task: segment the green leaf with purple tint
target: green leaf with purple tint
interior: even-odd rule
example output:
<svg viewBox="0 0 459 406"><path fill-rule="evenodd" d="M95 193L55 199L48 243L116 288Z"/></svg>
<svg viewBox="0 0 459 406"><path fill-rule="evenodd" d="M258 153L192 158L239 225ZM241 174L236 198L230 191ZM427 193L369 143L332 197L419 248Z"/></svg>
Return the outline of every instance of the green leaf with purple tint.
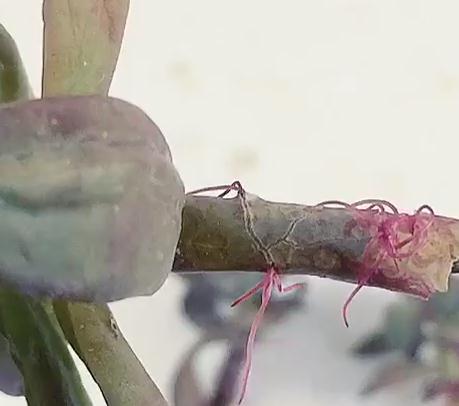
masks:
<svg viewBox="0 0 459 406"><path fill-rule="evenodd" d="M167 143L158 128L140 109L120 100L94 96L43 99L0 108L0 237L0 281L16 288L24 293L89 301L110 301L132 296L152 294L162 285L170 272L181 225L181 213L184 202L184 189L180 178L173 164Z"/></svg>

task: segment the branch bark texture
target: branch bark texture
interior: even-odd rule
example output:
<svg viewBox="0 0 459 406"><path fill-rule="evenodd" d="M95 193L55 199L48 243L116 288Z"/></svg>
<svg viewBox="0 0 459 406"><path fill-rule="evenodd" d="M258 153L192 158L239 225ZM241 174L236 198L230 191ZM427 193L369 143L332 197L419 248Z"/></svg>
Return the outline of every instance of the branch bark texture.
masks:
<svg viewBox="0 0 459 406"><path fill-rule="evenodd" d="M188 195L183 213L182 230L174 262L174 272L263 271L271 263L276 264L282 274L300 274L318 276L347 282L356 283L359 277L358 263L371 237L369 233L357 227L352 228L353 216L349 210L338 208L321 208L295 204L270 202L248 194L246 205L242 204L239 198L226 199L214 197ZM400 283L399 276L380 273L369 280L368 285L398 291L420 295L416 286ZM454 235L457 228L457 221L451 220L454 224Z"/></svg>

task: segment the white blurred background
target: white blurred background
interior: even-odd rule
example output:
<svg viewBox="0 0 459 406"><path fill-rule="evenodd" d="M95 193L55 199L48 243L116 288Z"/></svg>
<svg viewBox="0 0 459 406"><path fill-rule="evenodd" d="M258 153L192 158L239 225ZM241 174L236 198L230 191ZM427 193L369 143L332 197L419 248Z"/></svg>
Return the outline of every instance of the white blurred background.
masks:
<svg viewBox="0 0 459 406"><path fill-rule="evenodd" d="M137 104L145 110L162 129L170 145L177 166L188 189L240 179L248 190L268 199L312 204L329 198L353 201L368 197L384 197L408 212L426 202L440 213L459 218L456 157L459 150L459 2L452 0L437 1L415 0L283 0L193 0L132 0L125 38L111 94ZM339 311L352 286L323 280L311 280L307 308L274 328L257 348L246 406L293 405L420 405L418 385L405 386L365 399L358 398L358 390L378 362L362 362L351 358L348 351L353 342L378 324L386 303L395 295L374 289L363 290L351 307L351 329L344 328ZM125 335L155 381L172 401L172 380L179 360L196 339L197 330L181 316L182 281L173 276L154 297L125 300L111 306ZM13 35L21 49L36 95L41 87L41 0L0 0L1 21ZM210 371L222 361L223 348L215 346L203 352L198 364L205 388L210 386ZM97 406L104 403L94 384L85 379ZM0 396L0 405L23 405L25 401Z"/></svg>

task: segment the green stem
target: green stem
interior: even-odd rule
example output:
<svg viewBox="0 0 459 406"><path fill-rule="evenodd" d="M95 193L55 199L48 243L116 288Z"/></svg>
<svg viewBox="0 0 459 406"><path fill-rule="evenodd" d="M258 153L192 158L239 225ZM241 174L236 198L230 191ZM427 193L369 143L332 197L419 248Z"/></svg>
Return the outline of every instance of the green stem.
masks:
<svg viewBox="0 0 459 406"><path fill-rule="evenodd" d="M53 406L70 405L81 406L92 405L83 387L78 373L54 314L49 303L25 297L11 290L0 289L0 327L1 331L10 343L10 351L24 377L26 398L29 405L34 406Z"/></svg>
<svg viewBox="0 0 459 406"><path fill-rule="evenodd" d="M78 303L73 303L66 301L54 301L54 309L67 338L76 352L85 364L100 387L107 404L111 406L165 406L167 403L156 386L147 373L118 328L114 318L107 305L101 305Z"/></svg>

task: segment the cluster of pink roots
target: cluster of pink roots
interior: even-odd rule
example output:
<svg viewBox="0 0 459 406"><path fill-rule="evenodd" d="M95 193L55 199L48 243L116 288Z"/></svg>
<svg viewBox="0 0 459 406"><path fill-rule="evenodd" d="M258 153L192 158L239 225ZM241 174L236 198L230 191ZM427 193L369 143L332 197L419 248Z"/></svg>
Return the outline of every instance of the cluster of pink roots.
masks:
<svg viewBox="0 0 459 406"><path fill-rule="evenodd" d="M355 222L355 226L361 227L370 235L370 239L365 247L358 271L358 283L344 304L342 312L345 325L349 326L347 315L349 305L361 288L368 284L372 277L381 270L381 264L389 258L393 261L396 270L400 274L399 261L409 258L425 245L428 236L428 232L434 221L434 212L429 206L423 205L413 214L400 213L394 205L384 200L368 199L351 204L335 201L329 201L321 203L317 206L341 205L352 212Z"/></svg>
<svg viewBox="0 0 459 406"><path fill-rule="evenodd" d="M289 292L295 289L301 288L305 285L301 283L296 283L285 287L282 285L281 278L275 266L270 266L266 271L265 275L259 283L236 300L230 305L233 307L247 300L261 290L262 294L260 307L251 326L247 341L245 363L243 371L242 386L241 395L239 401L239 405L244 398L246 391L251 368L253 351L257 332L261 324L263 317L271 298L274 287L281 293Z"/></svg>

